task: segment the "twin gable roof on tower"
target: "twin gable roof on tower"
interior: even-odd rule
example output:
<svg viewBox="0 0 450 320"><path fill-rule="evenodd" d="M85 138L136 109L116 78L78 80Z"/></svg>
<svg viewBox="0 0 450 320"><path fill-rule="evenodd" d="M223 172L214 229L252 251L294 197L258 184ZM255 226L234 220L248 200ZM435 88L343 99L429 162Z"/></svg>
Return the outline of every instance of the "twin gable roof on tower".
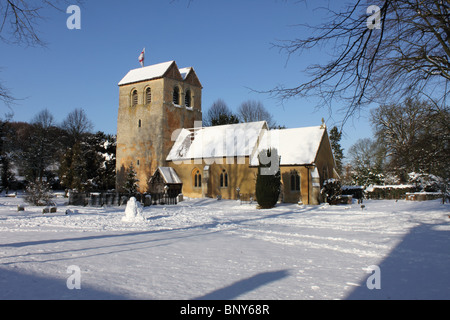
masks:
<svg viewBox="0 0 450 320"><path fill-rule="evenodd" d="M202 87L202 86L195 72L193 67L189 67L180 69L177 66L175 60L166 62L135 69L129 71L126 75L118 84L120 86L134 83L156 79L165 77L169 77L174 78L181 81L184 81L196 86Z"/></svg>

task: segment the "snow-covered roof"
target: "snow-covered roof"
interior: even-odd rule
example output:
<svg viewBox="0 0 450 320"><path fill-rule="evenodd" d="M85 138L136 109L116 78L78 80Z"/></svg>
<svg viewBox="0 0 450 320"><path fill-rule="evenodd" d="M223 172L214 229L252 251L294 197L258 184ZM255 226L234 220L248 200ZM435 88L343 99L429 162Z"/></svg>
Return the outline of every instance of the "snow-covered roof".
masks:
<svg viewBox="0 0 450 320"><path fill-rule="evenodd" d="M169 61L144 67L135 69L129 71L125 76L118 84L120 86L133 83L155 79L163 77L172 65L174 64L176 65L175 61ZM195 75L194 67L186 67L178 70L184 82L188 76L192 71ZM201 85L196 75L195 77L201 87Z"/></svg>
<svg viewBox="0 0 450 320"><path fill-rule="evenodd" d="M127 73L127 75L119 82L119 86L132 83L163 77L169 68L175 61L170 61L161 63L131 70Z"/></svg>
<svg viewBox="0 0 450 320"><path fill-rule="evenodd" d="M179 69L181 75L183 79L184 80L185 80L189 73L193 68L191 67L186 67L188 68L183 68Z"/></svg>
<svg viewBox="0 0 450 320"><path fill-rule="evenodd" d="M258 159L257 157L260 151L269 148L276 148L280 157L281 155L280 165L303 165L315 163L316 156L323 136L325 132L325 128L321 126L314 126L312 127L308 127L288 129L268 130L265 131L257 150L251 160L251 165L258 165Z"/></svg>
<svg viewBox="0 0 450 320"><path fill-rule="evenodd" d="M156 171L159 171L166 184L181 184L182 182L173 168L169 167L158 167Z"/></svg>
<svg viewBox="0 0 450 320"><path fill-rule="evenodd" d="M265 121L259 121L261 122L241 123L209 127L190 129L181 129L177 138L166 160L171 161L190 159L226 157L234 157L251 156L256 148L258 139L267 125Z"/></svg>

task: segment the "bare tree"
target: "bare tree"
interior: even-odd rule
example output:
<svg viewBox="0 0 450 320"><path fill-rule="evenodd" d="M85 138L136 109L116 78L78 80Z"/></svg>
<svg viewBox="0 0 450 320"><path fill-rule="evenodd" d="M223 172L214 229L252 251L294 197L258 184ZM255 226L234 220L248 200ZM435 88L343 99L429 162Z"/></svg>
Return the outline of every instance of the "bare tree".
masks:
<svg viewBox="0 0 450 320"><path fill-rule="evenodd" d="M371 111L371 121L375 129L379 144L385 146L388 153L389 164L388 171L395 173L401 180L406 181L408 173L415 171L434 174L446 179L450 179L450 163L449 159L450 149L450 108L435 109L433 104L415 99L407 99L401 104L383 105Z"/></svg>
<svg viewBox="0 0 450 320"><path fill-rule="evenodd" d="M279 86L267 92L283 100L293 97L306 97L314 93L320 97L322 105L330 105L335 99L343 99L346 103L345 109L338 111L343 112L345 122L365 105L373 102L386 103L390 100L396 101L412 95L423 95L433 100L435 104L445 104L445 98L449 92L447 86L450 80L450 0L389 0L379 1L379 7L373 6L373 1L358 0L352 4L348 4L338 12L326 7L331 19L317 26L301 25L308 29L312 35L306 38L278 42L274 45L290 57L295 54L300 54L309 49L324 45L333 45L334 55L329 63L312 65L306 70L311 80L290 88Z"/></svg>
<svg viewBox="0 0 450 320"><path fill-rule="evenodd" d="M8 107L12 104L15 99L14 98L11 94L9 90L5 87L4 87L2 83L0 83L0 100L4 102Z"/></svg>
<svg viewBox="0 0 450 320"><path fill-rule="evenodd" d="M36 30L36 26L43 18L40 13L44 4L54 6L48 1L44 0L31 3L23 0L8 0L0 2L0 10L1 14L0 19L0 40L6 43L34 45L44 45L44 43L39 36Z"/></svg>
<svg viewBox="0 0 450 320"><path fill-rule="evenodd" d="M80 108L78 108L70 112L62 124L62 128L67 131L72 144L79 142L82 137L85 133L89 133L93 128L93 124L88 118L84 110Z"/></svg>
<svg viewBox="0 0 450 320"><path fill-rule="evenodd" d="M46 130L50 128L55 125L54 117L53 116L48 109L44 109L36 115L34 117L31 122L32 122L32 124L40 127Z"/></svg>
<svg viewBox="0 0 450 320"><path fill-rule="evenodd" d="M239 108L237 113L241 122L267 121L269 128L276 128L276 123L272 116L260 101L249 100L242 103Z"/></svg>
<svg viewBox="0 0 450 320"><path fill-rule="evenodd" d="M227 105L223 99L217 99L212 105L206 114L206 117L203 118L203 126L212 126L228 124L237 123L239 122L238 116L234 115Z"/></svg>

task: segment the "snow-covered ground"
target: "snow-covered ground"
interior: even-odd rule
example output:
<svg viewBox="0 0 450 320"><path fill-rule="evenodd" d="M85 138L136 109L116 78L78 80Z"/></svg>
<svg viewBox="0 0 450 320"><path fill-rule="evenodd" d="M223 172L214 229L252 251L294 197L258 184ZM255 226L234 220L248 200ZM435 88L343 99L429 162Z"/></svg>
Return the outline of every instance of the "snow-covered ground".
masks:
<svg viewBox="0 0 450 320"><path fill-rule="evenodd" d="M0 299L284 299L450 299L450 206L436 201L421 202L393 201L366 201L364 210L357 204L342 206L303 206L282 204L271 210L258 210L252 205L229 200L191 199L174 206L154 206L143 209L144 220L129 222L124 219L126 206L101 208L67 206L63 198L57 198L58 213L42 215L42 208L29 206L20 198L0 197ZM381 289L368 289L367 278L381 285ZM82 289L69 289L67 283L75 284L78 279ZM17 204L25 204L25 212L17 212ZM379 266L379 272L370 270L368 266ZM65 216L67 208L72 212Z"/></svg>

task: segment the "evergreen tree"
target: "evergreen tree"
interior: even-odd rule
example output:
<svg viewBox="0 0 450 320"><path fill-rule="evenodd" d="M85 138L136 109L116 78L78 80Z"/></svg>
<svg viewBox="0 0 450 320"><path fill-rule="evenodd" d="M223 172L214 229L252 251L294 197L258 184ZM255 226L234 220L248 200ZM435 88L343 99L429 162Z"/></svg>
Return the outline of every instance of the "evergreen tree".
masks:
<svg viewBox="0 0 450 320"><path fill-rule="evenodd" d="M102 132L94 134L89 132L91 125L83 111L77 110L69 115L61 128L54 125L54 119L48 110L43 110L34 117L31 123L0 121L0 169L1 187L10 187L11 182L14 182L12 171L15 166L21 175L29 182L48 182L51 187L74 189L80 191L107 190L115 188L115 151L116 147L115 136L107 135Z"/></svg>
<svg viewBox="0 0 450 320"><path fill-rule="evenodd" d="M62 187L63 186L70 189L72 188L72 183L74 174L72 168L72 158L73 154L72 147L68 147L65 151L61 158L60 163L59 172L59 176Z"/></svg>
<svg viewBox="0 0 450 320"><path fill-rule="evenodd" d="M211 121L211 125L214 126L224 125L229 124L234 124L239 123L239 119L235 115L231 114L220 114L217 118L213 118Z"/></svg>
<svg viewBox="0 0 450 320"><path fill-rule="evenodd" d="M363 186L367 186L371 184L384 184L384 179L383 168L385 156L385 151L383 147L374 140L368 138L359 139L359 140L349 148L349 154L352 166L354 172L353 177L355 184Z"/></svg>
<svg viewBox="0 0 450 320"><path fill-rule="evenodd" d="M124 187L123 187L126 192L131 195L137 193L138 188L139 188L138 184L139 180L136 178L137 174L132 163L131 163L127 171L127 175Z"/></svg>
<svg viewBox="0 0 450 320"><path fill-rule="evenodd" d="M107 135L102 132L98 132L95 134L85 133L80 141L75 143L72 147L68 148L61 159L60 172L60 176L61 182L66 188L86 191L93 190L105 190L114 189L115 185L115 136Z"/></svg>
<svg viewBox="0 0 450 320"><path fill-rule="evenodd" d="M14 175L11 170L12 168L12 153L13 149L12 145L13 131L8 120L0 120L0 167L1 188L9 188L15 180Z"/></svg>
<svg viewBox="0 0 450 320"><path fill-rule="evenodd" d="M62 128L65 134L63 138L67 146L65 151L61 159L61 164L59 173L61 182L64 187L81 191L87 191L92 190L95 186L92 178L96 169L95 152L92 148L92 135L90 132L93 126L83 109L76 109L70 112L62 124Z"/></svg>
<svg viewBox="0 0 450 320"><path fill-rule="evenodd" d="M342 136L342 131L341 133L335 125L330 131L330 140L333 153L336 164L336 169L339 175L341 176L343 172L343 160L344 156L343 154L343 150L340 144L340 143Z"/></svg>
<svg viewBox="0 0 450 320"><path fill-rule="evenodd" d="M16 150L15 155L21 174L25 176L28 181L33 182L37 180L41 181L45 180L50 181L52 176L51 167L57 164L61 147L60 139L61 135L61 130L54 125L54 119L48 110L45 109L37 114L33 119L31 124L21 125L16 133Z"/></svg>
<svg viewBox="0 0 450 320"><path fill-rule="evenodd" d="M258 156L259 162L255 191L256 193L256 199L260 208L264 209L271 208L275 206L278 200L280 194L281 188L281 176L279 166L279 159L278 154L276 149L270 149L268 150L262 150ZM272 160L268 163L266 163L267 158ZM277 161L275 168L273 161ZM270 172L264 172L266 171L272 171Z"/></svg>
<svg viewBox="0 0 450 320"><path fill-rule="evenodd" d="M89 147L89 145L83 142L77 142L72 147L68 148L62 158L59 172L61 183L65 188L81 191L91 191L93 186L91 177L92 171L96 169L90 156L92 156L92 152Z"/></svg>
<svg viewBox="0 0 450 320"><path fill-rule="evenodd" d="M116 150L116 140L115 136L111 135L107 135L102 132L99 132L95 135L96 139L94 148L98 157L97 159L98 163L96 165L97 169L93 180L95 184L99 190L109 190L115 188L116 178L116 156L115 158Z"/></svg>
<svg viewBox="0 0 450 320"><path fill-rule="evenodd" d="M16 181L14 173L12 171L12 166L11 157L9 153L0 156L1 170L1 186L6 189L9 189L13 184Z"/></svg>
<svg viewBox="0 0 450 320"><path fill-rule="evenodd" d="M69 168L72 172L72 181L70 187L71 189L75 189L79 191L88 191L90 186L88 182L88 172L89 168L88 163L88 159L85 155L85 151L83 147L86 146L82 143L76 143L72 149L72 159L70 168Z"/></svg>
<svg viewBox="0 0 450 320"><path fill-rule="evenodd" d="M68 146L61 160L60 173L61 182L65 187L82 191L101 190L115 189L115 137L101 132L91 133L93 126L83 109L76 109L67 116L61 127L65 130L65 139Z"/></svg>

